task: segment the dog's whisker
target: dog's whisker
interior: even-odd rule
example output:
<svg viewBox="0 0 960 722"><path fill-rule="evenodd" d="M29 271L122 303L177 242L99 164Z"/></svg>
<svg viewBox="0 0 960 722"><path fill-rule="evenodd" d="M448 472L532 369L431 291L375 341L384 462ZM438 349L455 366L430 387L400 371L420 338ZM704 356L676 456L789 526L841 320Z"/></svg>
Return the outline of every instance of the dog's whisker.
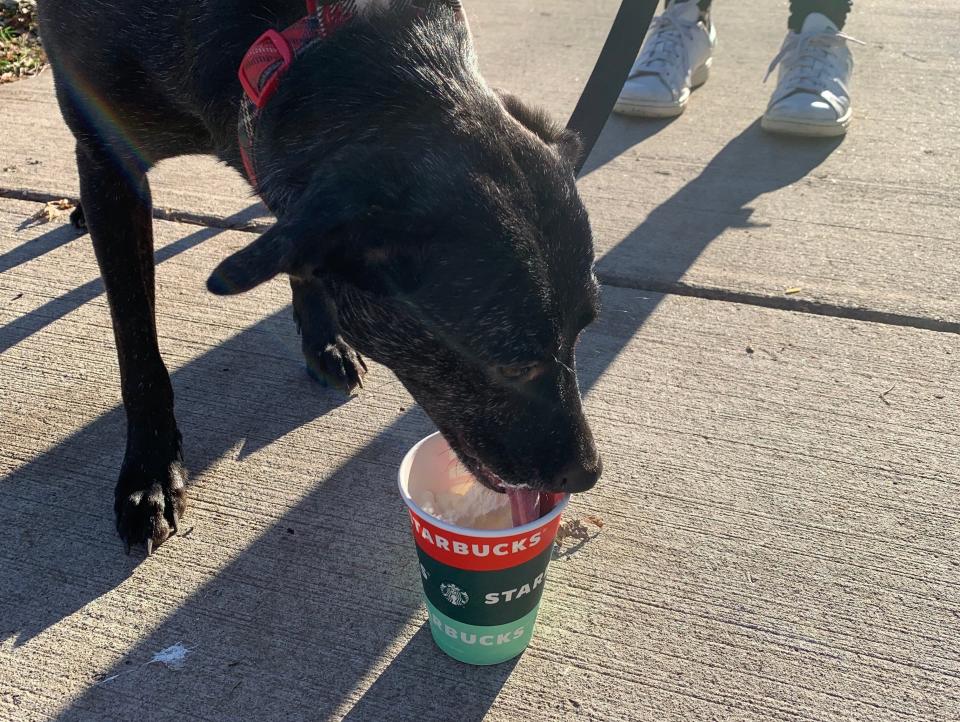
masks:
<svg viewBox="0 0 960 722"><path fill-rule="evenodd" d="M575 376L575 371L567 365L554 355L554 359L558 365L565 369L570 374Z"/></svg>

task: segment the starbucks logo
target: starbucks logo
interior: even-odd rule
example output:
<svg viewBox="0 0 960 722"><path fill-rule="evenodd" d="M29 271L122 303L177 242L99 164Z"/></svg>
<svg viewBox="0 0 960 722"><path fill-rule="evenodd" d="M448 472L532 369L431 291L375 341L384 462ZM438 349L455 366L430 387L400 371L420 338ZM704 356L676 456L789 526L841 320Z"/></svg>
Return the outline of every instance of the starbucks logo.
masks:
<svg viewBox="0 0 960 722"><path fill-rule="evenodd" d="M440 587L442 595L452 604L459 607L466 605L469 600L469 595L464 591L454 584L450 583L443 583Z"/></svg>

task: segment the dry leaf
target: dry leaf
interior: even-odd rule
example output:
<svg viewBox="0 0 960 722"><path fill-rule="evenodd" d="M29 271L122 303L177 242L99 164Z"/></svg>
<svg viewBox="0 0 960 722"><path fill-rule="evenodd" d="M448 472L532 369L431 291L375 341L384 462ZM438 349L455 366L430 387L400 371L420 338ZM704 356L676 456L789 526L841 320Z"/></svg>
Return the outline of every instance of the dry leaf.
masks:
<svg viewBox="0 0 960 722"><path fill-rule="evenodd" d="M601 529L604 527L604 522L602 518L598 516L594 515L588 515L583 517L589 522Z"/></svg>
<svg viewBox="0 0 960 722"><path fill-rule="evenodd" d="M55 221L69 215L75 206L69 199L61 199L60 200L48 202L38 212L31 216L29 220L36 224L43 224Z"/></svg>
<svg viewBox="0 0 960 722"><path fill-rule="evenodd" d="M575 520L569 520L565 521L559 526L556 537L556 544L561 545L568 539L572 539L580 541L584 541L590 539L589 530L581 520L577 519Z"/></svg>
<svg viewBox="0 0 960 722"><path fill-rule="evenodd" d="M602 529L604 525L604 521L599 517L595 515L587 515L580 519L570 519L561 523L556 534L555 543L560 550L566 541L571 540L578 542L585 542L589 541L597 535L599 531L592 533L588 525L589 524L597 528L597 530Z"/></svg>

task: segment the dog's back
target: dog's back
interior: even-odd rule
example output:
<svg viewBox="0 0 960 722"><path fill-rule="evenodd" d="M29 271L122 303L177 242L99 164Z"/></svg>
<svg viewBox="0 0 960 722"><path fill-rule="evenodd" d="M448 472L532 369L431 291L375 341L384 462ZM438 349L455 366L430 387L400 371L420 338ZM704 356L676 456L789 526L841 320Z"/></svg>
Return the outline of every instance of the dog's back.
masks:
<svg viewBox="0 0 960 722"><path fill-rule="evenodd" d="M236 69L246 49L268 26L288 24L303 14L303 4L294 0L167 0L153 4L130 0L88 3L65 0L39 0L39 12L45 47L53 67L59 96L66 120L76 134L103 133L102 124L115 124L151 160L191 152L214 153L230 143L235 132L237 93Z"/></svg>

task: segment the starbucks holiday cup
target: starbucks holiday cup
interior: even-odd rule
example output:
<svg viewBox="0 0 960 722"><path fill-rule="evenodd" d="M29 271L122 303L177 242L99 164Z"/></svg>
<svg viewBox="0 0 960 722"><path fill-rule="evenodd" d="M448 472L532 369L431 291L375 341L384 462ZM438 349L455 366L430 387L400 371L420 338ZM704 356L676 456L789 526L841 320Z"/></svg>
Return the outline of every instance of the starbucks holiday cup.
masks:
<svg viewBox="0 0 960 722"><path fill-rule="evenodd" d="M443 437L438 432L419 442L406 455L399 469L399 488L409 512L418 556L424 599L434 640L443 651L457 660L474 665L490 665L508 660L522 653L531 640L556 533L569 497L565 497L546 515L526 525L504 529L484 530L450 524L428 513L415 502L418 486L441 487L461 482L466 472Z"/></svg>

